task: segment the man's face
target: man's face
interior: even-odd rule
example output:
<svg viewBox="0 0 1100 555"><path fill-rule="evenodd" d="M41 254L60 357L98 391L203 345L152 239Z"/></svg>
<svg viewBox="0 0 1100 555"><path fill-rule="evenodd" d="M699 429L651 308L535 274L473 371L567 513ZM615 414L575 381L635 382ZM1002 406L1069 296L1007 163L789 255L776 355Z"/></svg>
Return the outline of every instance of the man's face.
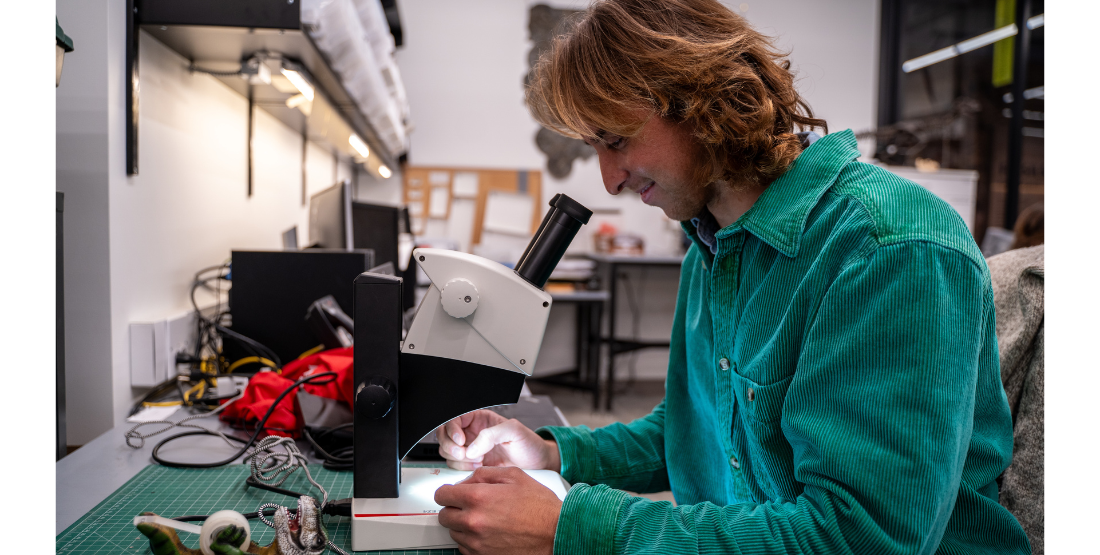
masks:
<svg viewBox="0 0 1100 555"><path fill-rule="evenodd" d="M586 142L596 149L606 190L613 196L627 190L640 194L644 204L660 207L670 219L686 221L698 215L712 198L715 189L692 181L696 168L698 147L685 127L658 116L641 112L639 118L650 117L636 136L629 138L598 132L596 137L587 138Z"/></svg>

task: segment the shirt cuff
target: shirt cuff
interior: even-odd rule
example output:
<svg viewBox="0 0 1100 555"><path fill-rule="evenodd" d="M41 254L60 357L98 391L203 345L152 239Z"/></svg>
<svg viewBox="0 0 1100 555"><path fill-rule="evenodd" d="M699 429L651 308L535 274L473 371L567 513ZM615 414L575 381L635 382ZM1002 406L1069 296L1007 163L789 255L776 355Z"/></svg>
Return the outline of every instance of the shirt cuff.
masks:
<svg viewBox="0 0 1100 555"><path fill-rule="evenodd" d="M572 484L577 483L591 483L597 478L595 470L598 465L594 463L598 460L595 441L592 435L592 430L586 426L565 427L557 426L546 426L536 430L537 434L545 439L554 440L558 444L561 467L561 474L566 481Z"/></svg>
<svg viewBox="0 0 1100 555"><path fill-rule="evenodd" d="M604 485L590 486L586 484L576 484L570 490L563 503L555 534L554 555L578 554L589 555L609 555L613 553L615 539L621 507L630 499L629 494Z"/></svg>

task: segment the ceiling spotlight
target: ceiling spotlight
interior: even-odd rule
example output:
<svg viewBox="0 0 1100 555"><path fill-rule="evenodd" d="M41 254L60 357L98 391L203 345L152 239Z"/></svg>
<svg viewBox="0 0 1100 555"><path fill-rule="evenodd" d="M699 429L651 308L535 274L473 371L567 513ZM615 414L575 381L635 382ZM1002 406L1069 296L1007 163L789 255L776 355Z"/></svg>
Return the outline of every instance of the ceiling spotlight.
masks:
<svg viewBox="0 0 1100 555"><path fill-rule="evenodd" d="M392 176L392 171L385 165L381 165L378 169L379 174L382 178L387 179Z"/></svg>
<svg viewBox="0 0 1100 555"><path fill-rule="evenodd" d="M312 101L314 98L314 89L308 82L300 72L283 67L281 72L301 93L307 100Z"/></svg>
<svg viewBox="0 0 1100 555"><path fill-rule="evenodd" d="M361 156L365 158L369 157L369 148L357 135L353 134L349 138L349 143Z"/></svg>

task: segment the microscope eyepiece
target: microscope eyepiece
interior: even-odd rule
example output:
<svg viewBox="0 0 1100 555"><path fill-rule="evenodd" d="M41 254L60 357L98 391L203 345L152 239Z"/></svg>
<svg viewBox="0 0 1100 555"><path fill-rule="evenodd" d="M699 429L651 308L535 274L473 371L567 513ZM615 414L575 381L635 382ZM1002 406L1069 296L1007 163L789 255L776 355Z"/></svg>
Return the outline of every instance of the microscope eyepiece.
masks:
<svg viewBox="0 0 1100 555"><path fill-rule="evenodd" d="M582 225L588 224L593 212L564 194L557 194L549 203L551 208L544 218L539 228L516 265L515 270L518 275L541 290Z"/></svg>

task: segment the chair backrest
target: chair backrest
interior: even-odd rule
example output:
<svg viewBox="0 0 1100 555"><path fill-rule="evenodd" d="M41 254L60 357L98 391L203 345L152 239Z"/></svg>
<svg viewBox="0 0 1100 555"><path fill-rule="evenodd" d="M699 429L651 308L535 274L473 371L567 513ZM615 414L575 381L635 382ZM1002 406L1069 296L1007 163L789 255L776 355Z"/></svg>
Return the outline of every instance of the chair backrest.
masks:
<svg viewBox="0 0 1100 555"><path fill-rule="evenodd" d="M1012 414L1014 443L1013 460L1000 479L1000 503L1016 516L1030 539L1034 555L1043 554L1044 512L1044 354L1043 330L1044 246L1035 247L1012 250L988 259L995 300L1001 376Z"/></svg>

